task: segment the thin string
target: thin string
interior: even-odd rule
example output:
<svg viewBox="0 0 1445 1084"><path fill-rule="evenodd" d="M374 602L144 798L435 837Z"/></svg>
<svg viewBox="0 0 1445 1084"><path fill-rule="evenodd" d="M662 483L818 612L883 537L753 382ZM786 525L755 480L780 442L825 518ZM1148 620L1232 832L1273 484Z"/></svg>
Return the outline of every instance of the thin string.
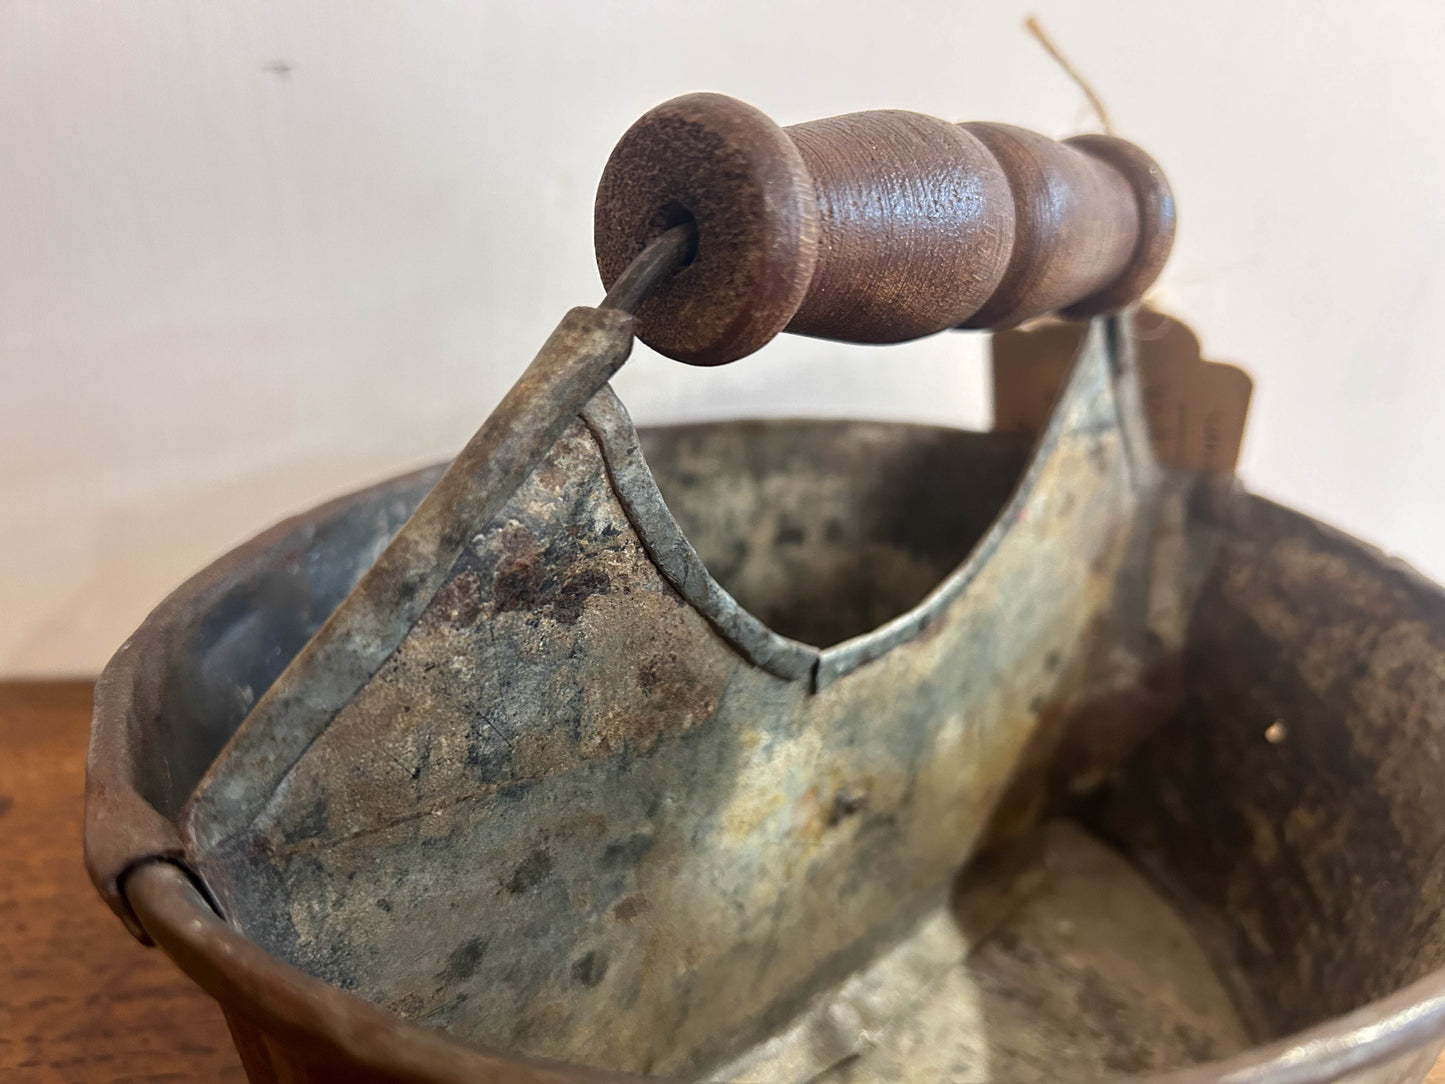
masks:
<svg viewBox="0 0 1445 1084"><path fill-rule="evenodd" d="M1024 29L1033 37L1080 89L1101 123L1105 133L1111 135L1116 134L1109 113L1103 102L1091 85L1060 50L1044 30L1037 16L1029 15L1023 23Z"/></svg>

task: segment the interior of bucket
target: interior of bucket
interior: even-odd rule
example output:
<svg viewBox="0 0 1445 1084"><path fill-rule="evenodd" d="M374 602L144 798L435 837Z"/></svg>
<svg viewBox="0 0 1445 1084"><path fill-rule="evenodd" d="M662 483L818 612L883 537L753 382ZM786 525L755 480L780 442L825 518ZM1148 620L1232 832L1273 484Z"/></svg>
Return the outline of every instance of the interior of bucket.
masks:
<svg viewBox="0 0 1445 1084"><path fill-rule="evenodd" d="M1082 709L1051 770L1052 792L1021 829L1005 831L956 877L948 902L949 931L925 924L884 958L722 1068L719 1078L768 1080L1085 1081L1199 1064L1320 1023L1395 991L1445 962L1444 884L1434 861L1442 842L1438 705L1445 703L1445 605L1437 588L1398 562L1304 516L1235 489L1222 498L1205 484L1196 490L1183 531L1210 535L1209 565L1180 651L1143 676L1139 689ZM1015 435L881 425L763 422L680 427L645 432L643 445L666 500L714 574L745 605L784 632L823 647L877 626L913 606L968 554L1002 511L1026 464L1030 441ZM1146 731L1100 782L1092 768Z"/></svg>
<svg viewBox="0 0 1445 1084"><path fill-rule="evenodd" d="M1064 810L1029 809L1014 826L1005 807L994 813L996 839L958 875L945 902L877 958L813 1000L766 1039L709 1068L717 1079L759 1081L1018 1081L1086 1080L1208 1061L1250 1046L1249 1030L1196 932L1155 885L1093 826ZM665 499L711 571L735 599L780 632L823 648L867 632L913 608L968 556L1001 514L1024 472L1032 442L1027 436L887 424L765 421L685 426L644 431L642 446Z"/></svg>
<svg viewBox="0 0 1445 1084"><path fill-rule="evenodd" d="M1438 857L1445 840L1436 704L1445 703L1445 606L1438 591L1406 568L1305 517L1227 486L1184 476L1170 483L1178 514L1156 522L1150 560L1194 563L1179 642L1154 645L1146 668L1121 664L1105 695L1078 696L988 795L980 833L936 895L916 891L894 921L872 923L865 950L831 957L804 982L778 989L717 964L738 1004L767 992L740 1029L630 1021L639 1001L617 977L658 957L686 987L687 957L665 955L675 917L625 878L661 852L650 835L598 836L588 781L569 792L575 814L529 851L459 850L455 834L419 839L401 876L369 852L344 875L328 870L319 830L296 817L274 828L286 851L284 878L257 886L215 885L226 915L275 955L406 1017L490 1049L569 1059L627 1071L737 1080L1060 1080L1145 1072L1205 1062L1352 1010L1425 974L1445 959ZM975 553L1011 508L1034 451L1029 438L883 423L767 421L644 429L640 445L668 509L710 572L741 607L784 637L825 649L908 615ZM179 820L188 794L259 695L338 604L438 477L432 470L347 498L277 536L175 632L143 787L160 812ZM418 949L397 932L398 883L427 898L461 882L482 904L476 936L443 947L422 990L400 995L365 978L393 971ZM848 870L887 869L890 825L863 791L842 785L814 797L819 848L840 836L866 859ZM550 615L538 638L574 620L575 580L551 584L499 563L483 570ZM544 964L545 939L565 910L580 922L626 927L640 959L583 944ZM468 1016L467 1003L483 975L503 974L514 990L543 991L522 1024ZM501 945L486 923L493 898L550 916L533 941ZM860 908L852 881L798 885L814 915ZM654 804L713 801L699 777L658 783ZM364 966L307 938L335 915ZM623 750L639 792L667 739ZM1092 625L1087 666L1108 672L1115 627ZM607 1034L652 1027L653 1045L630 1062ZM556 989L598 994L598 1014L580 1019ZM560 903L542 895L593 847ZM886 688L859 727L888 728ZM748 907L747 871L734 894L714 900L716 908ZM507 817L506 788L488 792L495 818ZM758 954L787 957L782 935ZM719 760L713 774L743 769ZM357 776L380 770L363 758Z"/></svg>

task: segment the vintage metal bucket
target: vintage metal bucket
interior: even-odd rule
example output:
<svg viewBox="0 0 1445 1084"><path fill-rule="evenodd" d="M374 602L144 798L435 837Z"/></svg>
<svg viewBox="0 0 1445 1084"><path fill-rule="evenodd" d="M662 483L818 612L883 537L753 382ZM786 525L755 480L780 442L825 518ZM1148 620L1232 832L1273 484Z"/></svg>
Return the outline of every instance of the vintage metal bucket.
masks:
<svg viewBox="0 0 1445 1084"><path fill-rule="evenodd" d="M98 684L87 784L86 858L98 889L137 936L155 942L222 1004L252 1080L571 1081L635 1078L776 1081L948 1080L1411 1081L1423 1078L1445 1039L1445 787L1445 600L1409 569L1301 515L1244 493L1229 475L1161 466L1150 444L1128 314L1016 333L1010 343L1082 342L1038 438L864 421L741 421L637 431L605 382L627 354L637 300L679 261L652 246L598 309L575 309L458 460L333 501L248 543L173 593L119 651Z"/></svg>

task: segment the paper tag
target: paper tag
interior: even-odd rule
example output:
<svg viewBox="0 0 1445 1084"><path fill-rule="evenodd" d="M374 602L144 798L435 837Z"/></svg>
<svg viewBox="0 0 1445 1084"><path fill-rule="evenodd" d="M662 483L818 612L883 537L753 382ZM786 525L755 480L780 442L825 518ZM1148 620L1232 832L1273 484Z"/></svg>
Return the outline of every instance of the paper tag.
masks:
<svg viewBox="0 0 1445 1084"><path fill-rule="evenodd" d="M1135 342L1143 404L1157 458L1164 464L1221 473L1232 473L1238 461L1252 389L1252 380L1240 367L1202 359L1197 336L1182 322L1151 309L1141 309L1134 317ZM1036 434L1045 426L1088 326L1078 322L1046 321L1024 329L996 333L993 338L993 364L995 429Z"/></svg>

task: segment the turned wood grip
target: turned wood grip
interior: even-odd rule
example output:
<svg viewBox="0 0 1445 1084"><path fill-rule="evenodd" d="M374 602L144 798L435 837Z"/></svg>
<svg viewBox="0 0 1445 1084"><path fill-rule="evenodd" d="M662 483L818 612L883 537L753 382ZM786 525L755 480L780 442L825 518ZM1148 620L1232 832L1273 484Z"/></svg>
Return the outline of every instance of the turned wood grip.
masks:
<svg viewBox="0 0 1445 1084"><path fill-rule="evenodd" d="M1160 168L1132 143L1094 134L1059 142L1014 126L985 123L956 124L906 111L864 112L780 128L755 108L720 94L691 94L665 103L641 117L614 148L599 185L594 216L598 267L608 288L648 242L670 227L693 220L698 234L696 258L649 296L637 312L637 337L666 356L698 365L724 364L753 352L781 331L854 342L898 342L954 327L1005 328L1050 311L1081 317L1120 308L1138 298L1158 276L1172 246L1175 218L1173 196Z"/></svg>

